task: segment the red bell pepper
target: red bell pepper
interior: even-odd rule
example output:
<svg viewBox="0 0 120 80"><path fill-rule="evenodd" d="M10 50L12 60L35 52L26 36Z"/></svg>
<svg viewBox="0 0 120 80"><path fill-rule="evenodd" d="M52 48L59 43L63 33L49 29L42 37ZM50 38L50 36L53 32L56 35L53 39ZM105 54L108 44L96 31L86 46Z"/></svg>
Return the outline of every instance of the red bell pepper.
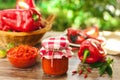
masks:
<svg viewBox="0 0 120 80"><path fill-rule="evenodd" d="M67 31L67 35L68 39L71 43L80 44L85 40L89 38L93 38L98 40L97 37L99 36L99 32L98 27L89 27L91 28L87 28L83 30L77 30L69 28Z"/></svg>
<svg viewBox="0 0 120 80"><path fill-rule="evenodd" d="M7 9L9 10L4 10L0 11L0 27L1 25L0 30L10 30L24 32L28 32L33 31L40 28L41 26L41 14L39 13L34 9Z"/></svg>
<svg viewBox="0 0 120 80"><path fill-rule="evenodd" d="M70 28L67 30L67 34L68 40L72 43L79 44L85 40L86 38L87 40L87 35L81 32L80 30L75 30Z"/></svg>
<svg viewBox="0 0 120 80"><path fill-rule="evenodd" d="M84 63L84 62L89 63L94 63L100 61L104 61L105 59L105 54L106 56L105 52L101 46L100 42L94 39L88 39L84 41L83 41L80 46L80 48L78 52L79 59Z"/></svg>

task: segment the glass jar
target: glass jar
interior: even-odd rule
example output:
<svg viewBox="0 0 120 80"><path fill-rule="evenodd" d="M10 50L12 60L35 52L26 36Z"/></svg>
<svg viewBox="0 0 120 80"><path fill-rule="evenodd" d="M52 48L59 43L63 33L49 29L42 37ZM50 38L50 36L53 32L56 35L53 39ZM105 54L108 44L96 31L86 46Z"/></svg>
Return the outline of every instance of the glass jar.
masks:
<svg viewBox="0 0 120 80"><path fill-rule="evenodd" d="M60 59L52 59L54 60L43 58L42 61L42 67L44 72L49 75L54 75L55 76L62 75L66 73L68 69L68 58L64 56Z"/></svg>
<svg viewBox="0 0 120 80"><path fill-rule="evenodd" d="M42 61L42 66L44 73L49 74L47 75L51 75L58 76L66 73L68 69L68 65L69 57L71 57L71 48L69 46L67 39L64 37L59 37L55 38L49 38L42 41L42 48L40 50L40 54Z"/></svg>

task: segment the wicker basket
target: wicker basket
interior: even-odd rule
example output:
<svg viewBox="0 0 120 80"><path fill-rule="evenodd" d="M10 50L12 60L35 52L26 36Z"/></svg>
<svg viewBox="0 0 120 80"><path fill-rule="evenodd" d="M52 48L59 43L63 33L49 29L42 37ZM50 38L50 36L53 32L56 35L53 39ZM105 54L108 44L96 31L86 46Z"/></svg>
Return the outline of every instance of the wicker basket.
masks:
<svg viewBox="0 0 120 80"><path fill-rule="evenodd" d="M45 27L39 30L34 31L30 32L12 32L0 31L0 48L4 48L5 49L7 45L7 44L12 43L16 44L14 45L16 46L22 44L32 45L32 46L38 43L46 32L50 30L52 26L52 22L54 21L55 16L54 15L50 15L45 21Z"/></svg>

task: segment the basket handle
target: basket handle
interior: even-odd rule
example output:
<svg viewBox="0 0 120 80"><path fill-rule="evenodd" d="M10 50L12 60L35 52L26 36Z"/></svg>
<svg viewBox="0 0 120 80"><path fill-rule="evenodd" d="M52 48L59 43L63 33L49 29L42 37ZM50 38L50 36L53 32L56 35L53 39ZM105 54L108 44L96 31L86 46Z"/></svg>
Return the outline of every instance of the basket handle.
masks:
<svg viewBox="0 0 120 80"><path fill-rule="evenodd" d="M56 16L53 14L51 15L46 19L48 23L48 24L52 24Z"/></svg>
<svg viewBox="0 0 120 80"><path fill-rule="evenodd" d="M41 19L41 23L46 25L50 25L49 26L45 28L50 29L51 29L52 26L51 26L56 16L53 14L51 15L46 19L42 18Z"/></svg>

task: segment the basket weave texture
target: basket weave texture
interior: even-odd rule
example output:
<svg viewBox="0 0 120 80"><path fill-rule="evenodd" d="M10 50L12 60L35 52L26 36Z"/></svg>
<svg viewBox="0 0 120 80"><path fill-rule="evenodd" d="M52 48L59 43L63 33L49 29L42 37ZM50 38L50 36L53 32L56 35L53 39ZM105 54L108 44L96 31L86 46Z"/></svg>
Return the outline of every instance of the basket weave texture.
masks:
<svg viewBox="0 0 120 80"><path fill-rule="evenodd" d="M45 26L44 28L34 31L30 32L12 32L0 31L0 48L6 48L7 44L12 43L14 43L15 46L22 45L20 44L32 45L32 46L38 43L38 41L39 43L42 37L43 37L45 33L51 29L53 20L54 20L55 16L54 15L50 15L45 21L46 21Z"/></svg>

